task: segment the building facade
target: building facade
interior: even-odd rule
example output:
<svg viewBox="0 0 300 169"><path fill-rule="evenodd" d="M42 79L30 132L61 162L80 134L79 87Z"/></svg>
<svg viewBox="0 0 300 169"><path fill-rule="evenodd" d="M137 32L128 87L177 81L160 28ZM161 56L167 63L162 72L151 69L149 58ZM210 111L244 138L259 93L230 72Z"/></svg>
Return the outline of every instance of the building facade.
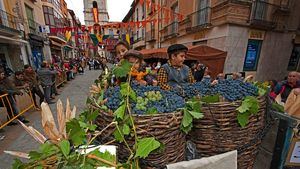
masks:
<svg viewBox="0 0 300 169"><path fill-rule="evenodd" d="M147 25L145 32L145 48L167 47L172 44L177 43L181 43L187 45L206 45L223 50L228 52L223 73L240 72L244 71L248 74L254 74L257 80L282 79L287 75L288 71L294 70L299 71L300 67L299 62L300 55L299 47L300 13L296 11L300 8L300 2L293 0L228 0L191 0L187 4L185 0L153 0L152 2L173 11L173 13L179 13L185 16L181 22L177 16L165 16L164 12L159 12L153 16L149 13L144 13L146 17L162 19L170 17L169 22L159 22L155 25ZM136 14L136 6L132 5L132 15L126 18L134 17ZM135 48L136 43L132 44Z"/></svg>
<svg viewBox="0 0 300 169"><path fill-rule="evenodd" d="M6 67L14 71L22 69L24 64L29 64L29 56L27 51L31 51L30 45L24 38L24 26L22 23L23 20L22 5L21 1L13 0L0 0L0 61L2 67Z"/></svg>
<svg viewBox="0 0 300 169"><path fill-rule="evenodd" d="M88 26L93 26L96 24L102 25L108 23L109 21L109 16L107 10L107 1L105 0L84 0L84 11L85 25Z"/></svg>

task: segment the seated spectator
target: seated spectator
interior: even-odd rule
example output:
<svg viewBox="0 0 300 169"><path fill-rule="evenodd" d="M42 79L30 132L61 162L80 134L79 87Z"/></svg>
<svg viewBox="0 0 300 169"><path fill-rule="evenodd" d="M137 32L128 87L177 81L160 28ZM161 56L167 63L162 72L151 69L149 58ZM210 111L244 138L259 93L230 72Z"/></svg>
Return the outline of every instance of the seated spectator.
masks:
<svg viewBox="0 0 300 169"><path fill-rule="evenodd" d="M5 107L6 107L8 115L7 119L9 120L14 117L18 115L20 111L19 110L13 96L16 95L21 95L22 93L22 92L15 88L10 79L5 76L5 72L2 70L0 70L0 94L8 94L7 99L3 99L2 102ZM25 119L25 117L21 115L17 117L19 118L18 119L24 123L28 123L29 121ZM12 125L16 124L15 122L11 122L10 125Z"/></svg>
<svg viewBox="0 0 300 169"><path fill-rule="evenodd" d="M10 79L12 81L14 86L18 89L21 90L19 89L24 89L29 88L29 84L24 81L24 75L22 71L16 71L13 77L12 75Z"/></svg>
<svg viewBox="0 0 300 169"><path fill-rule="evenodd" d="M281 100L284 104L286 102L287 98L292 90L300 87L300 80L299 73L297 72L290 72L288 75L287 80L285 80L281 82L277 83L277 84L274 89L274 90L270 95L273 100L274 98L275 100L276 96L281 95Z"/></svg>
<svg viewBox="0 0 300 169"><path fill-rule="evenodd" d="M36 95L38 95L40 99L39 105L44 101L44 95L42 91L40 89L40 81L39 83L38 78L36 73L32 68L32 67L28 65L25 65L24 68L24 79L25 83L29 84L30 89L32 94L33 100L36 108L39 109L40 105L39 107L36 102Z"/></svg>

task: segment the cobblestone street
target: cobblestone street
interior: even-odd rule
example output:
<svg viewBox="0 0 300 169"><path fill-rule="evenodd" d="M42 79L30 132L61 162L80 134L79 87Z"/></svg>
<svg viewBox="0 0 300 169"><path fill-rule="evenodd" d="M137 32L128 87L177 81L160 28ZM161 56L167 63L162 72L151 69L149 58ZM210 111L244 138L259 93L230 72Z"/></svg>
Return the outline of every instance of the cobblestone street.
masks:
<svg viewBox="0 0 300 169"><path fill-rule="evenodd" d="M28 152L38 147L40 145L19 125L16 126L8 126L4 128L5 131L0 135L5 134L5 139L0 142L1 146L0 147L0 169L10 169L15 157L3 153L4 150L10 150L15 151ZM67 97L70 98L71 107L72 106L76 105L77 109L77 116L85 107L85 102L89 92L89 87L99 75L101 71L94 70L90 71L86 70L84 75L77 75L75 79L69 82L59 89L60 95L56 97L55 102L57 99L61 99L65 107ZM38 131L42 131L41 126L41 119L40 112L30 111L25 114L26 118L28 118L30 122L28 125L32 126L38 130ZM56 104L50 105L52 112L55 112L54 115L56 116Z"/></svg>

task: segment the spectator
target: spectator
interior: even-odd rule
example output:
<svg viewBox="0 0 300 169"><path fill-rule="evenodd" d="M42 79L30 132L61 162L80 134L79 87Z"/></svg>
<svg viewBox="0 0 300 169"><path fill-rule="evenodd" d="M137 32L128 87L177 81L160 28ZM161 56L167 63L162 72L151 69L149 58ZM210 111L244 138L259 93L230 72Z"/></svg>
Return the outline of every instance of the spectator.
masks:
<svg viewBox="0 0 300 169"><path fill-rule="evenodd" d="M10 79L5 76L5 72L2 70L0 70L0 94L8 94L7 97L9 99L3 99L2 102L6 108L7 110L8 115L7 119L9 120L19 114L19 110L15 101L14 97L12 97L16 94L21 96L22 92L16 89L10 80ZM28 123L29 121L25 119L25 117L21 115L17 117L19 118L18 119L24 123ZM14 122L12 122L8 125L13 125L17 124Z"/></svg>
<svg viewBox="0 0 300 169"><path fill-rule="evenodd" d="M205 65L199 63L199 65L198 63L195 67L197 68L194 70L194 77L197 82L201 81L203 78L205 73L206 67Z"/></svg>
<svg viewBox="0 0 300 169"><path fill-rule="evenodd" d="M118 61L122 60L126 52L130 49L130 45L125 41L119 41L115 47L115 49L117 56Z"/></svg>
<svg viewBox="0 0 300 169"><path fill-rule="evenodd" d="M12 75L10 80L12 81L16 88L20 90L21 89L25 89L29 87L29 84L27 83L25 83L24 79L24 75L22 71L16 71L13 77Z"/></svg>
<svg viewBox="0 0 300 169"><path fill-rule="evenodd" d="M277 97L275 96L281 95L281 100L284 104L286 102L287 98L292 90L300 87L300 80L299 73L294 71L295 72L290 72L288 75L287 80L285 80L281 82L277 83L277 84L274 89L274 90L275 91L270 94L271 98L275 99Z"/></svg>
<svg viewBox="0 0 300 169"><path fill-rule="evenodd" d="M93 59L89 59L88 63L89 69L89 70L93 69L91 68L95 66L94 65Z"/></svg>
<svg viewBox="0 0 300 169"><path fill-rule="evenodd" d="M220 72L217 76L217 80L224 80L225 78L225 74L221 73Z"/></svg>
<svg viewBox="0 0 300 169"><path fill-rule="evenodd" d="M28 83L32 94L33 99L35 106L35 107L39 109L40 105L39 107L36 102L36 95L38 95L40 99L39 105L44 101L44 95L42 91L40 89L40 84L38 80L38 77L36 73L32 68L31 66L27 65L25 65L24 68L24 79L25 83Z"/></svg>
<svg viewBox="0 0 300 169"><path fill-rule="evenodd" d="M51 102L50 99L51 92L51 88L54 82L53 82L52 78L56 73L56 71L51 71L48 66L46 62L42 63L41 68L42 69L38 70L38 76L41 81L41 84L43 88L44 92L45 99L48 104L52 104L55 102Z"/></svg>

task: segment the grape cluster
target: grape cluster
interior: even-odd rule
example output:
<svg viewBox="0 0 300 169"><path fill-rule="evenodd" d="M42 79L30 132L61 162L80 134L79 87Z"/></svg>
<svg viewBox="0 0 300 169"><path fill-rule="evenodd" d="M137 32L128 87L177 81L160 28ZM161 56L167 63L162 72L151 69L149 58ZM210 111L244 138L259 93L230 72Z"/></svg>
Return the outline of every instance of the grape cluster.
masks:
<svg viewBox="0 0 300 169"><path fill-rule="evenodd" d="M111 87L107 89L104 93L104 99L107 99L106 106L110 109L114 111L115 110L119 107L121 100L121 96L122 98L120 91L120 87L118 86L114 87Z"/></svg>
<svg viewBox="0 0 300 169"><path fill-rule="evenodd" d="M219 94L229 101L234 101L243 99L246 96L257 96L258 94L258 88L252 84L246 82L246 83L241 80L234 80L230 79L226 80L219 80L217 84L215 85L211 85L211 81L209 78L205 78L200 82L188 85L183 85L181 89L182 89L182 91L178 93L179 95L185 98L191 98L197 96L203 96Z"/></svg>
<svg viewBox="0 0 300 169"><path fill-rule="evenodd" d="M154 86L141 86L134 84L130 85L134 91L137 95L137 102L135 102L131 100L130 103L133 113L138 114L146 114L147 110L154 108L156 109L158 113L167 113L176 111L178 108L182 108L185 106L185 102L183 98L175 93L174 92L162 90L160 87ZM108 99L106 103L106 106L110 109L114 111L119 107L121 100L120 87L116 86L118 87L108 88L103 97Z"/></svg>
<svg viewBox="0 0 300 169"><path fill-rule="evenodd" d="M161 95L160 91L149 91L144 93L145 97L145 98L139 96L137 97L136 110L141 110L145 111L147 110L146 106L147 107L148 102L154 102L158 101L162 99L162 95Z"/></svg>

